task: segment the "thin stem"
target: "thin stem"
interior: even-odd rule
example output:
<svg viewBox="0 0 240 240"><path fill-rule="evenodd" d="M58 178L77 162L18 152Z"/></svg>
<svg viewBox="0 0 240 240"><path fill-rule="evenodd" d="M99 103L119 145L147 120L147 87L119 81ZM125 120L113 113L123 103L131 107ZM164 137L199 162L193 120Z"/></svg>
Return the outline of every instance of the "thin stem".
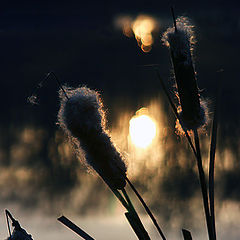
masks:
<svg viewBox="0 0 240 240"><path fill-rule="evenodd" d="M12 217L9 211L6 209L5 211L7 223L9 233L10 239L12 239L11 230L10 231L9 217L11 218Z"/></svg>
<svg viewBox="0 0 240 240"><path fill-rule="evenodd" d="M128 204L119 191L114 189L110 188L114 194L119 200L126 209L127 210L129 210L129 205Z"/></svg>
<svg viewBox="0 0 240 240"><path fill-rule="evenodd" d="M136 212L134 207L130 199L130 198L127 193L125 189L126 188L122 189L122 192L125 198L126 198L126 202L127 201L129 206Z"/></svg>
<svg viewBox="0 0 240 240"><path fill-rule="evenodd" d="M125 214L128 220L133 228L135 232L139 238L140 239L146 240L148 239L150 240L150 238L141 221L140 218L137 213L127 193L125 189L123 187L122 192L128 203L129 207L128 213L126 214Z"/></svg>
<svg viewBox="0 0 240 240"><path fill-rule="evenodd" d="M163 233L156 220L152 213L148 207L143 199L134 186L128 178L126 176L126 180L131 188L138 198L142 204L144 208L148 214L156 228L157 228L158 231L163 240L166 240L166 238Z"/></svg>
<svg viewBox="0 0 240 240"><path fill-rule="evenodd" d="M212 129L211 144L210 149L210 153L209 172L209 194L210 208L210 212L212 223L214 239L216 239L216 235L215 218L214 196L214 176L215 158L216 147L217 135L217 107L215 106L213 122Z"/></svg>
<svg viewBox="0 0 240 240"><path fill-rule="evenodd" d="M171 11L173 19L174 24L175 32L177 32L176 20L175 16L174 9L175 8L171 7Z"/></svg>
<svg viewBox="0 0 240 240"><path fill-rule="evenodd" d="M36 95L36 91L37 92L39 88L41 88L50 77L52 75L53 75L57 83L63 92L66 98L69 99L69 98L60 81L56 75L52 70L51 72L47 73L46 77L33 88L31 96L32 96ZM31 103L31 97L30 97L28 99Z"/></svg>
<svg viewBox="0 0 240 240"><path fill-rule="evenodd" d="M212 126L212 131L211 140L210 153L209 172L209 193L210 209L210 213L212 221L213 232L214 238L216 240L216 235L215 216L215 209L214 204L215 206L214 199L214 179L215 159L216 150L217 138L218 119L219 101L222 87L222 79L220 79L220 82L218 86L216 97L216 101L214 110L214 114ZM220 74L222 72L221 70Z"/></svg>
<svg viewBox="0 0 240 240"><path fill-rule="evenodd" d="M49 75L52 74L55 78L59 86L63 92L66 98L69 100L69 98L61 83L58 78L54 72L50 72Z"/></svg>
<svg viewBox="0 0 240 240"><path fill-rule="evenodd" d="M200 145L199 141L198 132L197 130L194 130L194 135L195 143L197 154L197 163L199 175L200 184L201 188L202 195L204 208L207 226L209 238L210 240L214 240L212 228L211 218L209 210L209 205L207 187L205 175L202 164L202 160L201 156Z"/></svg>

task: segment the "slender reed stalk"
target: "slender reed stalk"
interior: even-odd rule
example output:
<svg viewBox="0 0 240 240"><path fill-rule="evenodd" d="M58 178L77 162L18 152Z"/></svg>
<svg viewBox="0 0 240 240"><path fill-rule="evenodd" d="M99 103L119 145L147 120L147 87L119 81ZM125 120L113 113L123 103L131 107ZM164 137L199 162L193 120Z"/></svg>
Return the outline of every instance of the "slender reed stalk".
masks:
<svg viewBox="0 0 240 240"><path fill-rule="evenodd" d="M214 110L214 115L212 125L212 130L211 139L210 152L209 171L209 195L210 209L210 213L212 221L213 231L214 239L216 240L216 231L215 220L215 216L214 189L214 176L215 162L215 158L217 139L218 117L219 107L219 100L222 87L222 81L219 82L221 83L219 83L216 95L216 100Z"/></svg>
<svg viewBox="0 0 240 240"><path fill-rule="evenodd" d="M123 206L124 206L127 211L129 208L128 202L126 201L118 190L113 189L109 186L113 193L119 200Z"/></svg>
<svg viewBox="0 0 240 240"><path fill-rule="evenodd" d="M166 238L158 224L154 216L151 211L148 207L143 199L129 179L126 176L126 180L129 185L140 201L146 211L151 219L153 223L157 229L159 233L163 240L166 240Z"/></svg>
<svg viewBox="0 0 240 240"><path fill-rule="evenodd" d="M38 104L37 101L37 93L38 89L42 87L50 78L52 76L54 77L58 85L67 99L69 99L67 94L64 89L61 83L56 74L52 71L48 73L47 74L43 80L36 85L33 89L31 94L28 98L28 102L29 102L34 105L34 104Z"/></svg>
<svg viewBox="0 0 240 240"><path fill-rule="evenodd" d="M150 238L141 221L130 199L130 198L127 193L125 189L123 189L121 190L128 203L129 208L127 213L125 213L125 215L127 218L132 227L139 239L139 240L143 239L144 240L150 240Z"/></svg>
<svg viewBox="0 0 240 240"><path fill-rule="evenodd" d="M209 238L210 240L214 240L212 224L209 207L209 203L207 186L206 181L205 175L202 164L202 160L200 148L199 138L197 129L195 130L194 131L194 136L196 149L197 155L197 162L199 177L202 195L203 203L204 207L205 215L207 226Z"/></svg>
<svg viewBox="0 0 240 240"><path fill-rule="evenodd" d="M215 106L213 122L212 129L211 141L210 152L209 172L209 196L210 208L210 212L212 223L214 239L216 239L216 235L215 218L214 196L214 176L215 158L216 147L217 135L217 106Z"/></svg>

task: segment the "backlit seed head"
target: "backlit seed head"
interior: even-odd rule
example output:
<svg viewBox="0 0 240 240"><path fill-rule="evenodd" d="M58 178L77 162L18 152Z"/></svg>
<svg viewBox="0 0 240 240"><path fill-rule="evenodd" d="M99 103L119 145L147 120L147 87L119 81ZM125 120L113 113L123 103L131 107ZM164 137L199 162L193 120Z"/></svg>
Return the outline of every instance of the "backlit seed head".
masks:
<svg viewBox="0 0 240 240"><path fill-rule="evenodd" d="M126 166L120 154L115 147L105 129L105 113L103 109L103 104L98 93L97 92L86 87L81 87L77 88L66 88L64 89L68 97L68 100L60 89L60 94L61 104L58 116L58 121L60 126L70 138L74 138L79 144L85 153L87 163L100 175L107 184L113 188L120 189L125 187Z"/></svg>

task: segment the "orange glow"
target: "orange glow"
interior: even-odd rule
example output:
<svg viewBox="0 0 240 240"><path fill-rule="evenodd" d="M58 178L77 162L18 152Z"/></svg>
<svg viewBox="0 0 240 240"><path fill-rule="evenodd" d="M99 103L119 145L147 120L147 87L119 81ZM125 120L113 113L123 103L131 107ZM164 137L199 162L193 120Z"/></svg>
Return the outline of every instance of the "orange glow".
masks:
<svg viewBox="0 0 240 240"><path fill-rule="evenodd" d="M132 21L133 21L131 17L129 16L120 16L122 17L118 17L115 24L116 24L117 27L122 29L124 35L130 38L131 37L133 36L132 27L131 29Z"/></svg>
<svg viewBox="0 0 240 240"><path fill-rule="evenodd" d="M116 26L122 28L123 34L128 37L130 37L134 34L139 46L142 50L142 51L147 52L151 51L154 40L152 33L158 29L158 25L159 25L157 20L151 16L147 15L139 15L133 20L131 17L127 16L122 16L118 18L117 17Z"/></svg>
<svg viewBox="0 0 240 240"><path fill-rule="evenodd" d="M153 31L157 28L157 24L156 20L152 17L145 15L139 15L136 19L132 24L132 29L134 33L136 39L139 45L144 52L149 52L154 41L152 34Z"/></svg>

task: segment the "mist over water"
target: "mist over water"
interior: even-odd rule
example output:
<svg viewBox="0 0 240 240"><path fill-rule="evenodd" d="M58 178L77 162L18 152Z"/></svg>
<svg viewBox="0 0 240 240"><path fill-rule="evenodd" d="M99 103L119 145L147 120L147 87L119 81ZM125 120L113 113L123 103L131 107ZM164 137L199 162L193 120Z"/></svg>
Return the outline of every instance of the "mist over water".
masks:
<svg viewBox="0 0 240 240"><path fill-rule="evenodd" d="M50 238L61 239L71 235L70 231L55 220L63 213L81 227L85 226L89 233L96 233L96 238L100 240L103 232L103 240L105 235L105 227L110 239L118 231L128 235L128 232L135 239L134 235L127 222L124 218L124 210L104 184L101 179L86 166L84 160L84 155L77 158L71 146L61 131L57 130L51 138L47 138L48 134L44 129L28 126L15 130L9 151L2 149L1 155L10 157L8 163L2 163L0 168L1 198L0 204L2 211L7 207L36 239L46 239ZM146 108L149 115L156 123L157 135L147 148L140 148L131 141L129 134L129 122L135 113L131 111L121 111L109 130L113 141L123 155L128 166L128 175L153 211L167 236L180 239L182 227L191 230L193 235L199 238L205 236L206 230L195 159L184 137L180 137L175 134L175 120L170 110L164 106L162 97L147 102L141 106ZM238 234L237 219L240 212L238 183L239 169L237 158L239 150L233 151L227 143L224 147L220 138L216 156L216 220L219 239L224 239L227 235L229 239L235 239ZM209 148L209 128L201 136L204 167L206 171ZM145 217L145 213L136 198L132 196L137 208L143 216L149 230L158 239L150 220ZM2 215L1 234L6 230L3 213ZM41 153L45 145L47 153ZM7 237L7 230L1 238ZM230 142L234 140L229 138L224 140Z"/></svg>

